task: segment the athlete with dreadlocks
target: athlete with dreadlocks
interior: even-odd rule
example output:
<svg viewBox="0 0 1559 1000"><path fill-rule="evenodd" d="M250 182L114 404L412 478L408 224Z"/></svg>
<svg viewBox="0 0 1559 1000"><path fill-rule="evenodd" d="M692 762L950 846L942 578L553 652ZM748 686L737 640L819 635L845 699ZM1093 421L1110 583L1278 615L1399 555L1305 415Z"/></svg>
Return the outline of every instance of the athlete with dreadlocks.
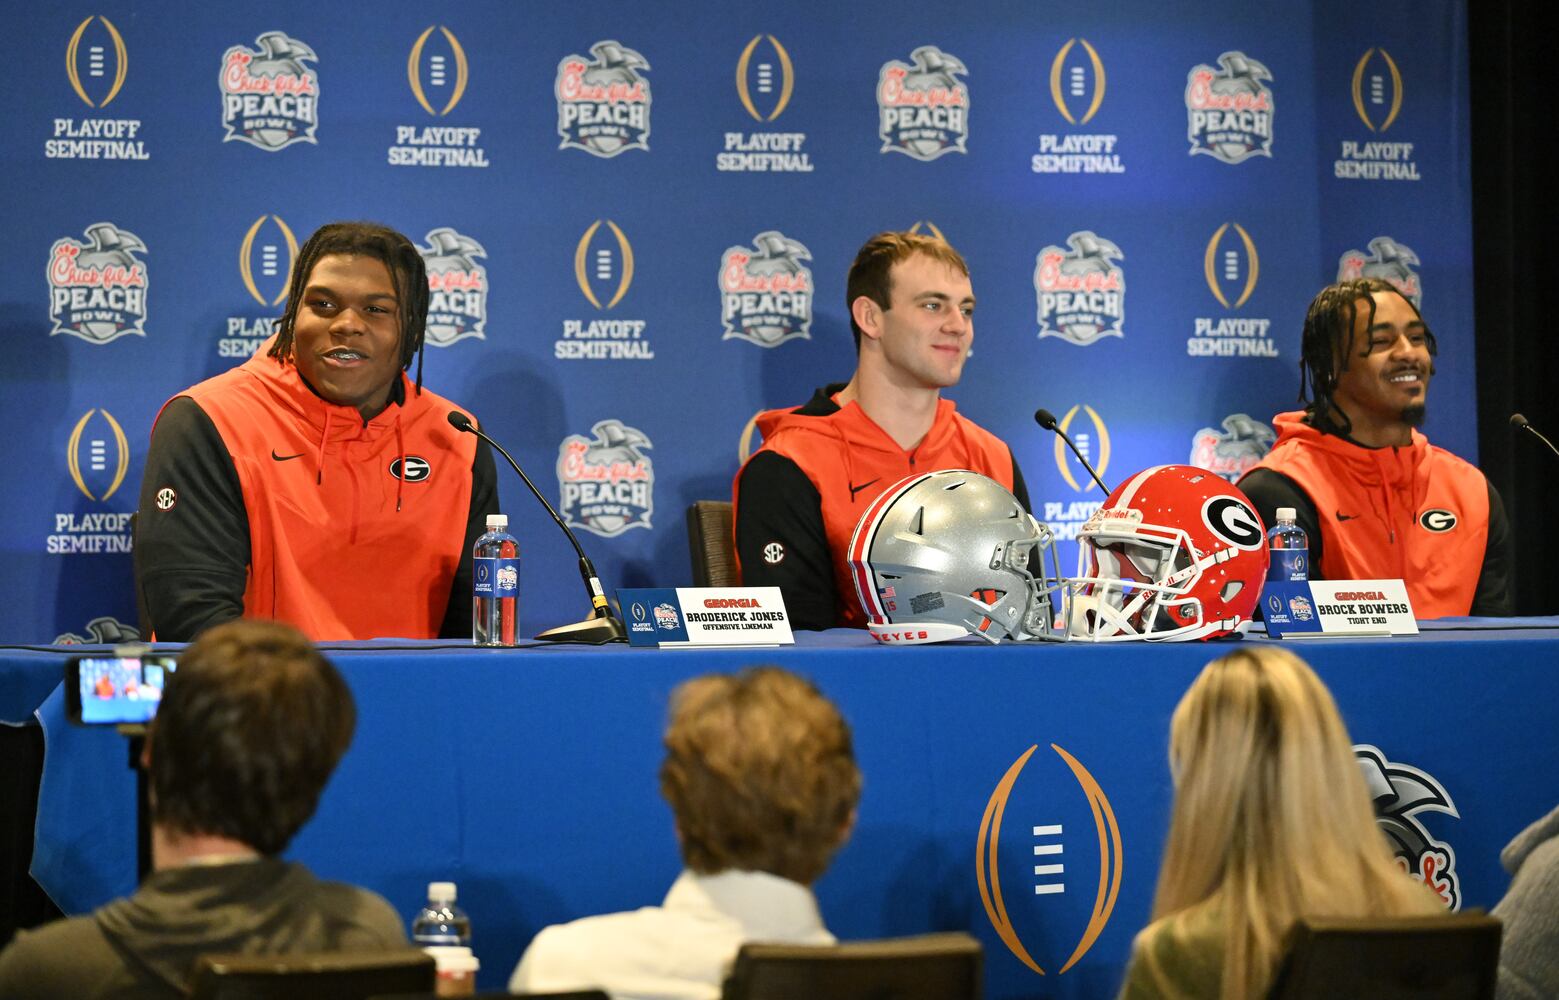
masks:
<svg viewBox="0 0 1559 1000"><path fill-rule="evenodd" d="M422 387L422 355L429 291L424 261L407 237L381 225L355 222L329 224L312 235L298 253L278 331L248 362L175 395L157 416L145 465L135 543L136 578L144 614L159 639L183 641L212 625L243 616L288 621L316 641L388 636L422 638L470 635L471 549L489 514L499 512L493 459L487 446L447 423L453 404ZM417 358L415 383L404 374Z"/></svg>
<svg viewBox="0 0 1559 1000"><path fill-rule="evenodd" d="M1279 507L1292 507L1309 538L1311 575L1315 579L1404 579L1417 617L1511 614L1509 530L1499 494L1476 467L1429 442L1416 428L1424 421L1428 385L1434 372L1435 340L1413 303L1387 281L1362 278L1327 286L1312 301L1303 327L1300 400L1306 409L1275 416L1279 439L1270 453L1238 482L1270 526Z"/></svg>

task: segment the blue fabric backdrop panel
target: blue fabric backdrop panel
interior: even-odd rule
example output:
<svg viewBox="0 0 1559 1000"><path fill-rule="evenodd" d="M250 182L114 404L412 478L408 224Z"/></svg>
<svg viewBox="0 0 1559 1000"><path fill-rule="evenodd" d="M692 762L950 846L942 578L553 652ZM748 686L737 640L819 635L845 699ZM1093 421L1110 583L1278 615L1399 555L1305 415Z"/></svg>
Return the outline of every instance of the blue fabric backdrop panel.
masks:
<svg viewBox="0 0 1559 1000"><path fill-rule="evenodd" d="M805 0L778 10L692 2L667 12L645 4L381 3L365 9L288 1L256 9L127 2L30 6L7 21L19 44L0 71L7 248L0 289L9 362L0 373L1 460L11 473L0 487L0 638L107 638L134 624L128 529L153 418L169 396L242 360L278 316L295 247L323 222L375 218L408 233L442 278L426 365L427 385L471 408L575 522L609 586L671 585L690 581L682 511L694 499L726 496L760 409L803 403L817 384L847 378L854 363L843 284L854 250L876 230L911 228L944 235L968 257L978 302L974 353L953 396L963 412L1011 442L1041 513L1067 536L1100 496L1030 419L1039 405L1064 418L1112 484L1145 466L1199 456L1232 475L1270 444L1269 418L1295 402L1300 321L1312 294L1343 271L1386 275L1415 290L1442 347L1426 430L1435 442L1475 459L1465 5L1313 3L1212 12L1202 4L1137 2L1068 13L1018 4L947 8L913 0L892 12ZM504 499L524 552L522 627L529 632L580 616L567 545L505 473ZM790 297L728 305L725 269L730 249L751 249L746 275L782 268ZM1071 287L1040 266L1049 247L1071 266ZM262 66L287 84L255 85Z"/></svg>

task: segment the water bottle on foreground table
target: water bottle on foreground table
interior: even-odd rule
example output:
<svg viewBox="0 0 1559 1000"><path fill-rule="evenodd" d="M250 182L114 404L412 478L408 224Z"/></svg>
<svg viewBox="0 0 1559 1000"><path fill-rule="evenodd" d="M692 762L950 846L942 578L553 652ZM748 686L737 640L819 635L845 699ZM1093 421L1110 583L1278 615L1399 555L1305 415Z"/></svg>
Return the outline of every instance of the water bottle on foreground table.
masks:
<svg viewBox="0 0 1559 1000"><path fill-rule="evenodd" d="M476 541L473 551L473 644L481 646L514 646L518 638L518 603L520 558L516 539L507 532L508 518L501 513L487 516L487 532Z"/></svg>
<svg viewBox="0 0 1559 1000"><path fill-rule="evenodd" d="M1289 507L1281 507L1276 510L1276 523L1267 533L1270 556L1267 580L1284 582L1308 580L1308 541L1306 533L1296 522L1296 509Z"/></svg>

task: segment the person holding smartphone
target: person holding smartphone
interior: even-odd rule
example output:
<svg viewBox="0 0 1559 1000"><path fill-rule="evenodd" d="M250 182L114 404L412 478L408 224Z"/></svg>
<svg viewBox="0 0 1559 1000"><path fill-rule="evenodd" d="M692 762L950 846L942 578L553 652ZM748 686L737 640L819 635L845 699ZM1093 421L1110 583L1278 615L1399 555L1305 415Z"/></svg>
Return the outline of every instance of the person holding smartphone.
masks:
<svg viewBox="0 0 1559 1000"><path fill-rule="evenodd" d="M381 950L406 946L400 917L383 898L354 886L319 881L303 865L282 860L280 854L313 813L323 789L353 737L355 705L343 678L300 632L279 623L239 621L212 628L182 654L177 670L170 673L141 758L150 779L153 871L135 893L88 914L21 932L0 955L0 996L44 1000L88 1000L95 997L177 998L187 995L187 977L196 956L212 953L272 953Z"/></svg>

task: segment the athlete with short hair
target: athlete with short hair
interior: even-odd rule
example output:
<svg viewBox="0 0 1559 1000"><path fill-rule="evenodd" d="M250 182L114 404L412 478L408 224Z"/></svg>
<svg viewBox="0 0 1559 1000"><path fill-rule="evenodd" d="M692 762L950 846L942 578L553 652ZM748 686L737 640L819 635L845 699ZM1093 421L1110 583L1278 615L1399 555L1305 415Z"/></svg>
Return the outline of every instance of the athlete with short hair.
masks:
<svg viewBox="0 0 1559 1000"><path fill-rule="evenodd" d="M961 416L940 392L958 383L973 340L974 296L967 263L947 242L916 234L887 232L873 237L859 251L847 279L847 302L858 355L857 368L849 382L825 385L804 406L767 411L756 421L765 445L739 470L733 486L736 550L743 585L780 587L794 628L865 627L865 616L849 576L848 543L861 514L887 489L910 474L960 468L983 473L1013 492L1026 509L1030 506L1026 488L1010 448L994 435Z"/></svg>

